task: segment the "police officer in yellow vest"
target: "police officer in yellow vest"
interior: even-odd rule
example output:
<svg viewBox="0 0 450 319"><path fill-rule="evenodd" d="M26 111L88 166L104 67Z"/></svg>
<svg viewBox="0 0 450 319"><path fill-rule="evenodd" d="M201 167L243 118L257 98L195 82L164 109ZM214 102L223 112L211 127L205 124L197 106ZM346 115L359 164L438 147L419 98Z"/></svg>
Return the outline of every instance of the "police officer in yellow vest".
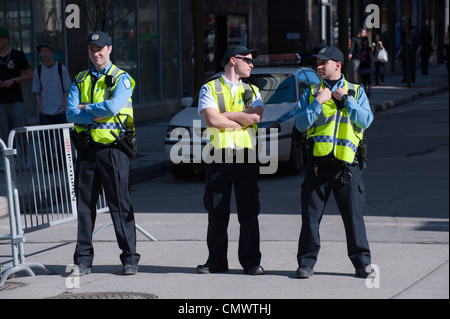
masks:
<svg viewBox="0 0 450 319"><path fill-rule="evenodd" d="M197 271L202 274L209 273L225 272L229 270L227 255L228 241L227 230L230 214L230 201L232 189L234 187L240 231L238 254L239 260L246 274L261 275L264 271L260 264L261 258L258 216L260 211L258 180L259 169L255 150L257 123L261 121L264 109L260 94L257 87L244 83L241 79L249 77L253 66L253 59L258 55L258 51L240 46L233 46L228 48L221 64L226 68L223 76L209 82L200 89L199 112L207 125L210 138L210 154L213 159L206 166L206 184L204 198L204 205L208 213L208 222L207 241L209 256L206 264L197 266Z"/></svg>
<svg viewBox="0 0 450 319"><path fill-rule="evenodd" d="M74 123L77 134L78 156L76 175L76 188L78 219L78 227L77 244L74 256L74 263L79 267L74 272L79 275L84 275L92 272L92 264L94 253L92 242L92 234L95 226L96 206L102 188L104 189L119 247L122 251L120 258L123 268L123 274L137 274L140 256L136 251L136 233L133 207L131 203L129 188L129 156L119 147L113 134L120 136L121 132L128 130L134 131L132 102L131 98L135 84L134 80L125 72L110 62L110 56L112 49L112 42L108 34L99 31L89 35L87 41L89 57L93 65L89 70L83 71L76 76L67 100L67 120Z"/></svg>
<svg viewBox="0 0 450 319"><path fill-rule="evenodd" d="M336 202L344 223L347 239L347 247L348 255L354 267L357 276L362 277L374 276L371 267L371 256L362 213L365 197L362 170L364 163L359 163L360 157L355 155L366 130L374 120L368 100L364 91L360 86L347 82L341 71L344 58L343 54L338 48L326 46L316 56L318 65L317 72L322 81L318 84L305 91L300 100L295 116L295 124L298 130L307 134L307 157L304 181L301 194L302 224L297 258L299 267L296 273L297 278L308 278L314 274L313 268L317 260L320 247L319 227L323 212L331 191L333 192Z"/></svg>

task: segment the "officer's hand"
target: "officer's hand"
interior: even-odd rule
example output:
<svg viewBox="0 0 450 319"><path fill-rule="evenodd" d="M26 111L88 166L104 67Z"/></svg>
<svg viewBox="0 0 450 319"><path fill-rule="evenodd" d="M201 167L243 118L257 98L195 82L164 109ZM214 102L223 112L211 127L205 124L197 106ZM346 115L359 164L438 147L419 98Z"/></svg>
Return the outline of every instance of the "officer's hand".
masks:
<svg viewBox="0 0 450 319"><path fill-rule="evenodd" d="M317 95L316 100L321 104L323 104L330 100L332 98L332 94L330 90L327 88L323 89L321 86L320 88Z"/></svg>
<svg viewBox="0 0 450 319"><path fill-rule="evenodd" d="M110 117L104 117L94 116L93 119L94 122L98 122L99 121L108 119Z"/></svg>
<svg viewBox="0 0 450 319"><path fill-rule="evenodd" d="M333 93L333 96L339 101L341 101L343 96L346 94L348 94L347 90L344 88L340 88L336 89Z"/></svg>

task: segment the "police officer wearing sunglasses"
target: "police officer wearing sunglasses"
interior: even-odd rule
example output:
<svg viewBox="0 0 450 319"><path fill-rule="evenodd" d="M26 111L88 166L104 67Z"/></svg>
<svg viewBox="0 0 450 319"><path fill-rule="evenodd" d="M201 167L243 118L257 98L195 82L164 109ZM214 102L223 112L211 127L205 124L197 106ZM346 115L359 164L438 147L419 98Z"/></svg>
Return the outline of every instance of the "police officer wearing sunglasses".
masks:
<svg viewBox="0 0 450 319"><path fill-rule="evenodd" d="M332 191L344 223L347 240L347 252L358 277L374 276L371 267L371 254L362 213L365 196L362 175L365 159L359 155L358 149L364 138L364 130L368 128L374 119L365 91L358 85L347 82L341 72L343 61L343 53L335 47L325 47L314 56L317 60L317 73L322 82L313 86L302 95L295 116L295 126L307 136L307 157L304 181L301 194L302 222L297 258L299 267L296 273L297 278L308 278L313 275L320 248L319 227L323 212Z"/></svg>
<svg viewBox="0 0 450 319"><path fill-rule="evenodd" d="M232 46L226 51L222 64L226 68L223 76L209 82L203 86L200 92L199 111L206 124L211 141L208 146L210 154L213 158L206 166L206 182L204 198L204 205L208 213L207 243L209 255L206 263L197 267L197 271L202 274L225 272L229 270L227 257L228 239L227 230L230 214L230 201L233 187L235 194L240 231L238 256L245 273L253 275L264 275L264 270L260 265L261 260L259 227L258 218L260 208L259 197L259 191L257 182L259 169L255 151L257 123L261 121L264 109L260 94L257 87L244 83L241 79L249 77L253 67L253 59L258 55L258 51L239 46Z"/></svg>

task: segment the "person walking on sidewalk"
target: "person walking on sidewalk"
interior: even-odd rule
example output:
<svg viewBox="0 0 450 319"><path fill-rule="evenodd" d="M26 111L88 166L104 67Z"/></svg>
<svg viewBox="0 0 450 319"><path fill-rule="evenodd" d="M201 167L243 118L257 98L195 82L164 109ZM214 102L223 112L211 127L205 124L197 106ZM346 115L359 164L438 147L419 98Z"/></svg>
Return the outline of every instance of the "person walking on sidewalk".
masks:
<svg viewBox="0 0 450 319"><path fill-rule="evenodd" d="M369 98L371 97L371 92L372 84L371 80L372 74L375 68L374 66L373 51L370 45L369 38L364 36L361 40L360 63L359 69L359 73L361 77L363 87L366 93Z"/></svg>
<svg viewBox="0 0 450 319"><path fill-rule="evenodd" d="M415 34L415 27L411 27L407 35L403 33L402 42L398 53L398 57L402 60L403 75L403 79L400 81L403 83L407 82L407 76L409 71L409 78L413 84L415 83L416 75L416 59L419 54L421 50L421 44L420 39Z"/></svg>
<svg viewBox="0 0 450 319"><path fill-rule="evenodd" d="M429 62L431 54L432 54L434 50L433 47L433 38L429 28L428 25L424 25L421 29L420 31L421 51L420 49L421 57L421 75L428 75Z"/></svg>
<svg viewBox="0 0 450 319"><path fill-rule="evenodd" d="M356 154L358 146L364 135L364 130L368 128L373 120L373 115L366 95L363 89L358 85L347 82L341 71L343 60L343 53L336 47L325 47L316 56L318 63L317 74L322 81L304 92L295 113L295 124L298 130L307 134L307 158L305 170L305 178L302 188L301 197L302 223L297 258L299 267L296 273L297 278L310 278L314 273L313 269L317 261L320 248L319 226L325 206L332 190L344 223L347 239L348 256L356 270L356 276L366 277L372 274L367 266L371 264L371 256L362 213L363 205L365 198L362 174L362 166L363 162Z"/></svg>
<svg viewBox="0 0 450 319"><path fill-rule="evenodd" d="M234 185L240 231L238 256L245 273L256 275L264 275L264 270L261 266L260 238L258 217L260 210L258 181L259 167L256 158L256 124L261 121L264 108L258 88L242 82L242 78L249 78L253 65L253 58L257 57L259 51L239 46L233 46L227 49L222 63L226 69L223 76L209 82L202 87L200 92L199 111L207 126L211 141L210 155L213 159L206 167L206 184L204 198L204 205L208 213L207 245L209 252L209 256L205 264L197 266L198 273L205 274L229 271L227 255L228 241L227 231L230 214L230 205L231 193Z"/></svg>
<svg viewBox="0 0 450 319"><path fill-rule="evenodd" d="M130 160L127 154L116 144L116 140L112 133L119 135L125 127L134 129L131 97L136 84L129 74L115 66L110 60L110 55L112 51L112 42L108 34L99 31L89 35L87 41L88 51L93 67L78 74L70 90L67 102L67 120L74 123L77 134L75 140L78 145L78 154L76 174L76 189L78 220L77 244L74 255L74 262L78 267L74 271L74 275L83 275L92 272L92 265L94 254L92 239L96 216L96 204L103 187L111 216L119 247L122 251L120 257L123 267L123 274L132 275L137 273L140 256L136 251L136 231L133 207L131 202L129 186L129 168Z"/></svg>
<svg viewBox="0 0 450 319"><path fill-rule="evenodd" d="M355 83L359 83L359 74L360 56L360 52L362 47L361 44L361 39L367 35L367 31L364 28L360 28L356 37L353 37L351 43L351 47L349 51L350 52L348 58L352 63L353 70L354 74L354 81Z"/></svg>
<svg viewBox="0 0 450 319"><path fill-rule="evenodd" d="M385 86L384 79L384 66L385 62L380 61L378 57L381 50L384 49L383 41L382 40L380 34L376 34L376 39L375 46L373 54L375 70L375 83L378 88L380 84L380 79L381 81L381 86Z"/></svg>

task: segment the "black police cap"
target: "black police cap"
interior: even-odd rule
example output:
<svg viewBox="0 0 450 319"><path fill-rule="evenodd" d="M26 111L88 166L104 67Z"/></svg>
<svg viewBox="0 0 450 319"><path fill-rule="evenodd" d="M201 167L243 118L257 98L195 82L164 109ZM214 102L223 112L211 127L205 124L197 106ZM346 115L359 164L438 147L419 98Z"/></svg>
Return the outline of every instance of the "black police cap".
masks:
<svg viewBox="0 0 450 319"><path fill-rule="evenodd" d="M325 61L330 60L332 60L343 63L344 61L344 56L341 50L335 47L329 46L324 46L318 53L312 56Z"/></svg>
<svg viewBox="0 0 450 319"><path fill-rule="evenodd" d="M228 63L231 58L236 56L239 55L245 56L249 54L252 54L253 59L257 57L258 55L258 50L256 49L247 49L246 47L240 46L232 46L227 49L227 50L222 60L222 66L225 67Z"/></svg>
<svg viewBox="0 0 450 319"><path fill-rule="evenodd" d="M112 45L112 41L108 34L104 32L100 31L95 31L97 32L90 33L87 39L87 45L91 44L95 44L101 47L105 47L107 44L108 46Z"/></svg>

